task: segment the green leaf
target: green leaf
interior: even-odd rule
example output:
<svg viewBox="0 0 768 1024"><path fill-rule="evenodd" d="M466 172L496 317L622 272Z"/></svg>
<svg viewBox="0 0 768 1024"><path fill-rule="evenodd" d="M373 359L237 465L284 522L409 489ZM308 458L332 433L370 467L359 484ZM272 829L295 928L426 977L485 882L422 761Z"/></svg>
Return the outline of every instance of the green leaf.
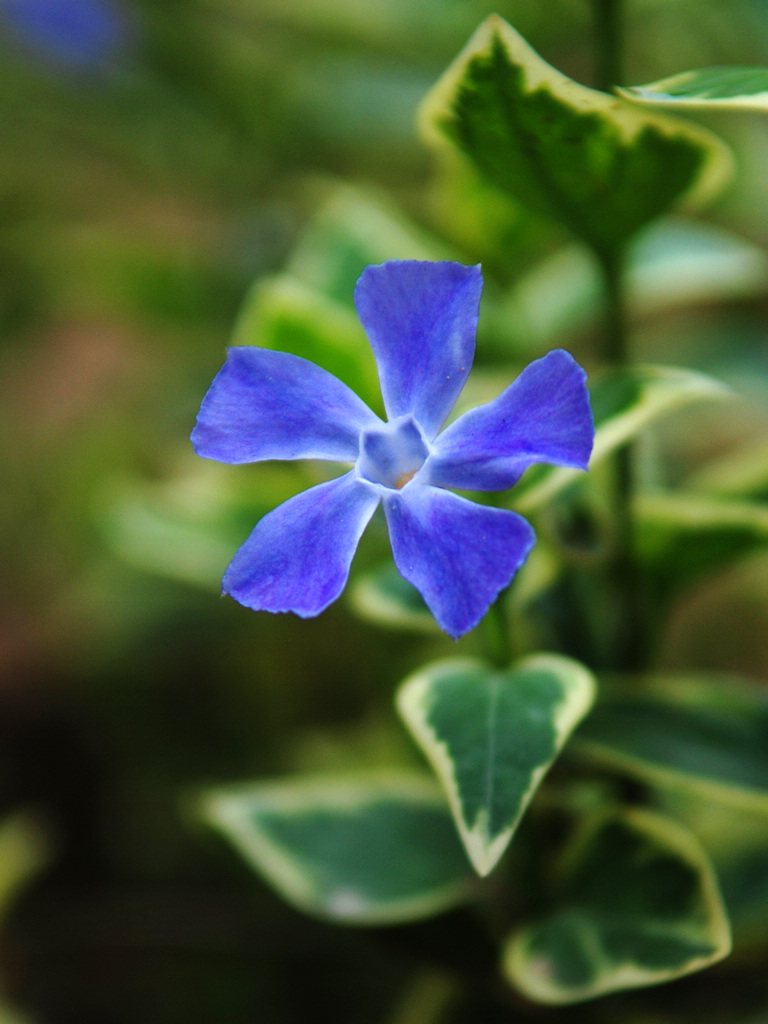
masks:
<svg viewBox="0 0 768 1024"><path fill-rule="evenodd" d="M730 174L732 162L728 148L712 134L691 124L654 113L575 83L544 62L506 22L494 14L481 25L466 47L424 101L420 121L427 141L444 148L447 141L467 156L491 183L505 190L538 213L561 222L600 253L612 252L648 222L681 200L700 201L718 191Z"/></svg>
<svg viewBox="0 0 768 1024"><path fill-rule="evenodd" d="M653 574L655 591L659 594L685 585L704 572L710 572L768 543L768 507L762 504L706 496L694 493L676 492L672 494L659 493L639 496L634 505L636 516L636 549L647 573Z"/></svg>
<svg viewBox="0 0 768 1024"><path fill-rule="evenodd" d="M397 695L398 711L445 787L456 824L472 864L480 875L488 875L504 852L534 792L570 734L589 709L594 696L594 679L580 663L554 655L539 655L528 658L507 670L494 671L479 661L452 659L429 665L404 682Z"/></svg>
<svg viewBox="0 0 768 1024"><path fill-rule="evenodd" d="M738 449L730 449L726 455L709 461L688 478L687 483L697 491L724 497L728 496L744 499L757 499L763 502L768 501L768 440L762 437Z"/></svg>
<svg viewBox="0 0 768 1024"><path fill-rule="evenodd" d="M473 881L442 796L430 782L417 775L375 775L338 778L296 777L277 782L254 784L209 791L202 800L201 814L284 899L304 912L350 925L388 924L428 917L466 900L472 893Z"/></svg>
<svg viewBox="0 0 768 1024"><path fill-rule="evenodd" d="M422 633L439 633L439 628L418 591L401 576L394 566L389 563L384 566L359 578L351 587L350 598L355 611L363 618L381 625Z"/></svg>
<svg viewBox="0 0 768 1024"><path fill-rule="evenodd" d="M384 196L345 185L335 190L310 223L295 246L287 269L289 274L310 288L352 309L355 283L366 265L380 263L388 259L444 260L457 257L443 242L407 220L396 206Z"/></svg>
<svg viewBox="0 0 768 1024"><path fill-rule="evenodd" d="M570 750L652 784L710 795L745 808L768 811L768 693L763 686L732 677L658 676L601 686L600 697L589 719L579 729Z"/></svg>
<svg viewBox="0 0 768 1024"><path fill-rule="evenodd" d="M48 866L52 855L51 842L44 825L32 813L22 812L4 818L0 825L0 921L4 920L15 902L32 881ZM17 1011L6 1002L5 995L3 991L0 995L0 1024L31 1024L31 1019Z"/></svg>
<svg viewBox="0 0 768 1024"><path fill-rule="evenodd" d="M18 813L4 819L0 825L0 919L6 914L19 894L48 864L51 858L50 838L43 827L32 814Z"/></svg>
<svg viewBox="0 0 768 1024"><path fill-rule="evenodd" d="M665 811L692 831L702 843L713 863L731 923L735 950L760 944L763 948L768 938L768 812L768 804L760 809L750 809L718 799L715 791L697 792L690 790L666 790L657 793Z"/></svg>
<svg viewBox="0 0 768 1024"><path fill-rule="evenodd" d="M228 467L188 454L182 465L184 472L163 482L116 478L101 485L97 514L104 537L114 552L128 564L165 577L220 591L221 576L238 545L242 543L257 520L277 505L316 480L307 464L273 463L259 466L256 474L232 473Z"/></svg>
<svg viewBox="0 0 768 1024"><path fill-rule="evenodd" d="M238 541L237 534L214 522L187 521L181 510L173 506L143 482L115 483L111 492L103 497L101 504L102 528L106 540L114 552L127 563L146 571L219 591L221 578Z"/></svg>
<svg viewBox="0 0 768 1024"><path fill-rule="evenodd" d="M590 463L592 469L619 447L631 440L644 428L666 415L699 400L728 397L730 393L726 386L711 378L692 371L670 367L640 366L608 372L590 383L590 395L596 430L595 442ZM537 466L530 469L512 493L514 507L522 512L534 511L580 477L580 471L561 467Z"/></svg>
<svg viewBox="0 0 768 1024"><path fill-rule="evenodd" d="M632 243L627 254L627 297L632 317L648 316L689 304L699 305L764 294L768 280L768 257L760 247L718 226L670 217L645 229ZM602 311L603 285L599 267L587 248L574 242L541 261L522 274L494 311L501 331L503 325L532 352L555 344L563 344L563 339L593 323Z"/></svg>
<svg viewBox="0 0 768 1024"><path fill-rule="evenodd" d="M635 314L653 314L684 304L708 304L744 296L764 295L768 279L768 256L762 247L721 226L677 217L669 217L660 222L650 226L636 239L628 254L628 297L631 311Z"/></svg>
<svg viewBox="0 0 768 1024"><path fill-rule="evenodd" d="M446 159L434 168L426 198L432 224L464 254L482 255L483 269L489 280L513 280L527 272L532 262L552 250L562 237L562 229L555 223L545 224L541 218L518 202L506 191L492 185L472 163L457 154L454 159ZM517 341L517 324L498 324L503 338L508 339L511 332ZM484 291L483 331L487 331L488 319L487 296ZM521 334L521 344L528 340ZM509 352L508 340L503 350Z"/></svg>
<svg viewBox="0 0 768 1024"><path fill-rule="evenodd" d="M727 955L731 946L729 925L712 867L694 835L670 819L638 809L604 814L591 820L569 849L559 882L556 909L512 935L504 950L503 969L509 980L529 998L546 1004L569 1004L593 998L613 991L656 984L702 969Z"/></svg>
<svg viewBox="0 0 768 1024"><path fill-rule="evenodd" d="M760 844L755 843L750 850L741 850L721 864L716 862L717 872L725 902L734 932L734 942L737 947L757 945L764 949L768 936L768 829L763 827Z"/></svg>
<svg viewBox="0 0 768 1024"><path fill-rule="evenodd" d="M615 89L617 93L627 99L657 105L697 108L768 110L768 68L715 66L680 73L646 85Z"/></svg>

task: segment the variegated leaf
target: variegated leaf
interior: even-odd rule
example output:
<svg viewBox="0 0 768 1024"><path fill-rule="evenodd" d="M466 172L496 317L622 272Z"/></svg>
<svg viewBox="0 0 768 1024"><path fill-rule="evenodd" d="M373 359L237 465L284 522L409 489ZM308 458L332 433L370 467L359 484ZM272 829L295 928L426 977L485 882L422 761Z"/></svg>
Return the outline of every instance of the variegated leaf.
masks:
<svg viewBox="0 0 768 1024"><path fill-rule="evenodd" d="M484 876L493 869L509 843L523 813L541 781L573 729L590 708L594 695L594 679L580 663L554 655L532 656L506 670L495 670L478 661L450 659L426 667L404 682L397 695L398 710L444 786L461 837L476 871Z"/></svg>

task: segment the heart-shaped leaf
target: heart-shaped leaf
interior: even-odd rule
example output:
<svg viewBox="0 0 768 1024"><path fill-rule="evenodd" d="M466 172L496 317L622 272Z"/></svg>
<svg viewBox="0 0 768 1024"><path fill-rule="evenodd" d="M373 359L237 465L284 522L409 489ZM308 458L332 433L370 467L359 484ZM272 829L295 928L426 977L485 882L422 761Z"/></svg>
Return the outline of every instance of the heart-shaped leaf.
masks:
<svg viewBox="0 0 768 1024"><path fill-rule="evenodd" d="M428 917L470 898L474 883L442 795L432 783L417 775L351 776L344 778L296 778L209 791L202 799L200 812L204 820L217 829L280 895L303 912L353 925L387 924Z"/></svg>
<svg viewBox="0 0 768 1024"><path fill-rule="evenodd" d="M622 812L609 812L589 821L568 849L555 898L556 909L513 934L504 949L503 969L510 982L531 999L548 1004L570 1004L618 990L653 985L702 969L727 955L731 947L730 928L712 867L696 837L674 821L654 813L635 809Z"/></svg>
<svg viewBox="0 0 768 1024"><path fill-rule="evenodd" d="M695 125L667 117L578 84L545 63L504 20L494 14L481 25L464 50L426 98L420 116L425 139L444 148L446 141L466 155L492 184L508 192L536 212L563 223L592 248L604 254L614 251L648 222L681 200L700 200L716 192L728 178L732 163L729 150L717 137Z"/></svg>
<svg viewBox="0 0 768 1024"><path fill-rule="evenodd" d="M768 68L716 66L683 72L649 84L625 88L617 88L616 92L627 99L657 105L695 108L768 110Z"/></svg>
<svg viewBox="0 0 768 1024"><path fill-rule="evenodd" d="M483 876L490 872L504 852L531 797L573 729L590 708L594 695L594 679L580 663L554 655L538 655L527 659L506 670L496 671L478 661L453 659L435 663L406 680L396 696L399 712L445 787L458 829L474 868Z"/></svg>

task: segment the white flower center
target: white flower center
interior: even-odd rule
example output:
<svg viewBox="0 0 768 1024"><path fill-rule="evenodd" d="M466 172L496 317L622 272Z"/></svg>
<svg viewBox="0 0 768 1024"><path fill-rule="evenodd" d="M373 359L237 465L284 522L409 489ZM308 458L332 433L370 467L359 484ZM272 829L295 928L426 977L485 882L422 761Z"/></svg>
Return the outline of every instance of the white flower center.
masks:
<svg viewBox="0 0 768 1024"><path fill-rule="evenodd" d="M381 427L361 431L359 455L356 464L357 476L366 481L392 489L400 489L413 478L423 465L429 453L429 448L418 425L409 414Z"/></svg>

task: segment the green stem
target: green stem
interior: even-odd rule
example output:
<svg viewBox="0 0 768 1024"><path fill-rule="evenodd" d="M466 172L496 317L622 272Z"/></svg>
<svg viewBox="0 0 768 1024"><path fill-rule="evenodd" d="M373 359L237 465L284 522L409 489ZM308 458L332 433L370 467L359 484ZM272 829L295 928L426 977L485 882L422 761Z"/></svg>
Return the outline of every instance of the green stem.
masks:
<svg viewBox="0 0 768 1024"><path fill-rule="evenodd" d="M622 14L623 0L593 0L595 47L595 85L597 89L610 93L614 85L620 84L623 78L622 55Z"/></svg>
<svg viewBox="0 0 768 1024"><path fill-rule="evenodd" d="M496 601L492 604L483 620L490 658L498 668L507 668L511 660L511 647L509 633L508 620L503 607L506 591L502 591Z"/></svg>
<svg viewBox="0 0 768 1024"><path fill-rule="evenodd" d="M646 648L646 620L642 590L642 581L635 554L635 535L632 507L635 490L635 466L634 451L630 445L617 450L614 461L613 502L616 529L609 573L616 599L613 655L611 659L617 670L629 671L643 666ZM625 283L625 256L621 250L598 254L605 289L604 337L606 362L615 369L627 368L631 363L628 342Z"/></svg>
<svg viewBox="0 0 768 1024"><path fill-rule="evenodd" d="M634 450L629 446L624 446L616 453L614 465L613 501L615 513L616 535L609 573L616 598L613 662L617 669L627 670L640 668L645 660L646 642L646 620L641 588L642 582L635 555L635 540L632 507L635 485ZM625 285L625 253L621 250L597 253L602 272L605 292L605 359L616 370L631 364L628 343ZM593 0L595 43L595 84L598 89L608 92L623 80L623 0Z"/></svg>
<svg viewBox="0 0 768 1024"><path fill-rule="evenodd" d="M634 450L630 447L625 447L616 452L614 491L616 532L613 553L609 570L617 603L612 662L618 671L638 671L645 667L647 658L647 620L643 588L643 580L636 560L634 523L631 505L634 488Z"/></svg>
<svg viewBox="0 0 768 1024"><path fill-rule="evenodd" d="M615 367L627 366L630 362L627 325L625 283L625 258L622 249L596 253L602 274L604 291L604 333L605 347L604 354L608 363Z"/></svg>

